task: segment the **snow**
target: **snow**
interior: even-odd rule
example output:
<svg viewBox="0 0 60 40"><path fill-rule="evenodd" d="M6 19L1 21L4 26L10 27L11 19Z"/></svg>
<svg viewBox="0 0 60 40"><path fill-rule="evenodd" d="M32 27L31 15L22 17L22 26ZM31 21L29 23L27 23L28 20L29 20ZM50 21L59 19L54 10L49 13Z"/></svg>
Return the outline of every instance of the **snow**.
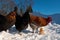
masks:
<svg viewBox="0 0 60 40"><path fill-rule="evenodd" d="M48 25L44 27L45 34L44 35L40 35L37 33L31 33L32 30L28 24L28 28L27 29L22 31L22 32L19 33L15 28L15 25L11 26L13 27L9 29L11 31L8 32L4 31L0 32L0 40L60 40L60 25L55 23L53 24L49 23Z"/></svg>

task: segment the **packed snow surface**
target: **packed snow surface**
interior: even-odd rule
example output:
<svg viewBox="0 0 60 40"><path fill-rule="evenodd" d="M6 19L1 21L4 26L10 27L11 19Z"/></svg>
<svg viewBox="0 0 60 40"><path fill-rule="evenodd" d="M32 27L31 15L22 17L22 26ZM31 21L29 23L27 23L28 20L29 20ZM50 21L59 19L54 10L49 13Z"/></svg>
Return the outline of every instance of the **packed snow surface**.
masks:
<svg viewBox="0 0 60 40"><path fill-rule="evenodd" d="M6 32L4 31L0 32L0 40L60 40L60 25L59 25L55 23L53 24L49 23L48 25L44 27L45 34L44 35L40 35L37 33L31 33L32 30L28 24L28 28L27 29L22 31L22 32L19 33L15 28L15 25L13 25L11 29L10 29ZM10 31L9 32L9 30L10 30Z"/></svg>

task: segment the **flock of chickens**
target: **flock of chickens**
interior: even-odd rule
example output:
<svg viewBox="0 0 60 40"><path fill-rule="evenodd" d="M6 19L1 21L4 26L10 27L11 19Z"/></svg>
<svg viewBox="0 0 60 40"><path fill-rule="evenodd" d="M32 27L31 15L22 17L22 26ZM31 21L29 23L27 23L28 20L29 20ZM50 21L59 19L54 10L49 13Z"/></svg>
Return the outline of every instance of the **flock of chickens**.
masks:
<svg viewBox="0 0 60 40"><path fill-rule="evenodd" d="M34 30L38 29L40 27L46 26L48 23L52 21L52 18L50 17L47 18L35 16L36 15L31 14L33 11L31 7L29 6L26 10L24 14L23 13L21 17L17 12L18 8L16 7L15 6L14 11L10 12L8 15L4 16L0 14L0 32L3 31L5 31L10 28L14 25L15 25L15 28L20 32L28 27L28 24L30 24L30 26L33 30L34 33ZM41 28L40 32L42 30Z"/></svg>

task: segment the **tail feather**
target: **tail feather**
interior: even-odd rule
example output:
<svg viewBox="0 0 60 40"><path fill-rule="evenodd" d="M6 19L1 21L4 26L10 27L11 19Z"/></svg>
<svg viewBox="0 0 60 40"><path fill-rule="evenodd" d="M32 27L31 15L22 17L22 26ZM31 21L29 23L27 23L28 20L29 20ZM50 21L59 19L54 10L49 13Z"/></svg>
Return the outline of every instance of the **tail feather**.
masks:
<svg viewBox="0 0 60 40"><path fill-rule="evenodd" d="M51 22L52 21L52 17L48 17L47 19L47 23Z"/></svg>

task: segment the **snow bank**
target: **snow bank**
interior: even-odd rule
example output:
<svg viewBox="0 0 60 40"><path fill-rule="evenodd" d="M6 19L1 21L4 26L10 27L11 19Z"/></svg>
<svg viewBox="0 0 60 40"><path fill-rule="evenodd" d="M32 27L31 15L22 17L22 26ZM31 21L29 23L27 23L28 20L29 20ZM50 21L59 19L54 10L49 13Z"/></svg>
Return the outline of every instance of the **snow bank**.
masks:
<svg viewBox="0 0 60 40"><path fill-rule="evenodd" d="M25 30L22 32L20 33L23 35L20 35L16 29L15 28L14 29L15 25L10 29L10 32L6 32L4 31L0 32L0 40L60 40L60 25L54 24L56 23L53 24L49 23L46 27L45 25L44 32L45 30L45 35L40 35L37 33L31 33L32 29L31 30L30 26Z"/></svg>

